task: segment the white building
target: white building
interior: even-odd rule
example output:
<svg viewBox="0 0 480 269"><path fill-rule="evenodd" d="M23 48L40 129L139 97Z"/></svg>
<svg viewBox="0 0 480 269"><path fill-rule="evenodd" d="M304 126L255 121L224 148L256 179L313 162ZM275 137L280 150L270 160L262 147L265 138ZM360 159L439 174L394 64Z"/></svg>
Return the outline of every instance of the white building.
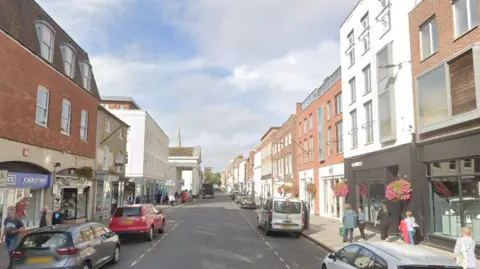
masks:
<svg viewBox="0 0 480 269"><path fill-rule="evenodd" d="M261 186L262 166L262 151L258 149L255 153L254 158L254 172L253 176L254 192L256 193L252 194L256 197L259 197L261 192Z"/></svg>
<svg viewBox="0 0 480 269"><path fill-rule="evenodd" d="M344 139L345 175L348 181L349 189L348 203L364 207L366 213L372 210L372 198L377 203L383 200L385 185L400 175L410 175L410 160L412 156L409 151L414 123L410 53L408 12L413 8L415 0L396 1L386 0L362 0L357 5L340 28L343 105L343 135ZM358 194L359 185L366 185L369 199Z"/></svg>
<svg viewBox="0 0 480 269"><path fill-rule="evenodd" d="M246 160L242 160L239 164L238 169L238 182L240 190L246 190L246 164L247 164Z"/></svg>
<svg viewBox="0 0 480 269"><path fill-rule="evenodd" d="M135 182L135 196L139 195L146 198L153 199L155 192L166 185L166 181L168 166L168 151L169 139L167 135L150 115L146 111L140 110L130 110L108 109L112 113L130 126L127 143L128 161L125 167L125 175L131 182Z"/></svg>

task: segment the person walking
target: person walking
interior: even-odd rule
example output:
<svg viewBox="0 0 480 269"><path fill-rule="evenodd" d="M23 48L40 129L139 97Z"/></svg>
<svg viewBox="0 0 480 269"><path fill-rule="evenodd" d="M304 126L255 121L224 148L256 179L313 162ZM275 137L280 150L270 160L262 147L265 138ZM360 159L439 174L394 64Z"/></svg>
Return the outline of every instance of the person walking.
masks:
<svg viewBox="0 0 480 269"><path fill-rule="evenodd" d="M406 225L408 235L409 239L409 244L415 245L414 241L415 227L418 226L416 223L415 219L411 211L406 211L406 216L404 220Z"/></svg>
<svg viewBox="0 0 480 269"><path fill-rule="evenodd" d="M16 208L11 206L8 210L7 217L4 222L3 225L4 228L2 236L1 241L5 241L7 249L9 256L15 248L19 240L19 233L25 229L23 222L16 216ZM8 267L9 269L12 261L10 257L10 263Z"/></svg>
<svg viewBox="0 0 480 269"><path fill-rule="evenodd" d="M362 240L366 240L365 231L364 233L365 225L365 213L364 213L362 208L360 207L358 207L357 212L358 212L357 219L358 226L360 233L361 238Z"/></svg>
<svg viewBox="0 0 480 269"><path fill-rule="evenodd" d="M171 194L169 198L169 201L172 207L174 207L176 199L175 195L173 194Z"/></svg>
<svg viewBox="0 0 480 269"><path fill-rule="evenodd" d="M41 217L39 227L43 227L51 225L51 217L52 213L49 209L47 205L45 205L42 207L41 214L42 214Z"/></svg>
<svg viewBox="0 0 480 269"><path fill-rule="evenodd" d="M390 214L391 214L388 210L387 206L384 204L382 204L381 209L378 213L377 218L377 224L381 225L380 226L381 236L381 240L385 241L386 240L388 239L388 230L390 226Z"/></svg>
<svg viewBox="0 0 480 269"><path fill-rule="evenodd" d="M462 237L458 238L456 241L455 247L453 253L453 258L456 263L461 266L465 269L475 269L476 267L475 245L475 241L471 236L473 230L469 227L462 227Z"/></svg>
<svg viewBox="0 0 480 269"><path fill-rule="evenodd" d="M353 239L353 232L354 228L356 228L357 219L357 215L352 209L351 205L349 204L345 204L342 222L343 223L344 231L344 235L343 242L347 242L352 243Z"/></svg>

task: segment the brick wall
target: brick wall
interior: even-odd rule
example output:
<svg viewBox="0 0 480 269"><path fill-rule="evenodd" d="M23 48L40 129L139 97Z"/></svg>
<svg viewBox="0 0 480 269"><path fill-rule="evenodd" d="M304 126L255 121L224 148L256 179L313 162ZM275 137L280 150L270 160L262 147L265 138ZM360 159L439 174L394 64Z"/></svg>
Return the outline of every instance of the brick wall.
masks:
<svg viewBox="0 0 480 269"><path fill-rule="evenodd" d="M60 73L52 68L4 34L0 32L0 83L0 137L7 139L82 156L94 159L96 148L96 132L98 105L98 100ZM46 128L35 124L37 89L39 84L49 90L50 95L49 104L48 123ZM63 98L71 102L71 123L70 136L63 135L60 131L62 102ZM83 142L80 138L80 115L82 109L88 111L88 140Z"/></svg>

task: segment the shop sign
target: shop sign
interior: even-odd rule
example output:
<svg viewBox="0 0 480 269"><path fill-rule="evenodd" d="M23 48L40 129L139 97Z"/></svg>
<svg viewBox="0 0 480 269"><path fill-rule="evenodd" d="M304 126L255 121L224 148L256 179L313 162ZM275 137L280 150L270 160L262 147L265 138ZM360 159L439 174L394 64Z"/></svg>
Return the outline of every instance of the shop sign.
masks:
<svg viewBox="0 0 480 269"><path fill-rule="evenodd" d="M0 170L0 187L6 187L7 185L8 171L6 170Z"/></svg>
<svg viewBox="0 0 480 269"><path fill-rule="evenodd" d="M50 179L49 175L39 174L18 173L12 172L8 172L7 187L22 188L31 188L36 189L49 188L50 184Z"/></svg>

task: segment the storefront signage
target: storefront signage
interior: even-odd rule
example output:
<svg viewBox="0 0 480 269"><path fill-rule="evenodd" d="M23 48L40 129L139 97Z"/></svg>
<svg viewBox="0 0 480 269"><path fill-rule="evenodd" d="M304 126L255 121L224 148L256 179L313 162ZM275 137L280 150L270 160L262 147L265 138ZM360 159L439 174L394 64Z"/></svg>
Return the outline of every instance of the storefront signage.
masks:
<svg viewBox="0 0 480 269"><path fill-rule="evenodd" d="M6 187L7 185L8 171L6 170L0 170L0 187Z"/></svg>
<svg viewBox="0 0 480 269"><path fill-rule="evenodd" d="M351 167L359 167L363 165L364 164L360 161L361 162L357 162L351 163Z"/></svg>
<svg viewBox="0 0 480 269"><path fill-rule="evenodd" d="M36 189L49 188L50 184L50 178L48 175L38 174L18 173L12 172L8 172L7 187L22 188L31 188Z"/></svg>

